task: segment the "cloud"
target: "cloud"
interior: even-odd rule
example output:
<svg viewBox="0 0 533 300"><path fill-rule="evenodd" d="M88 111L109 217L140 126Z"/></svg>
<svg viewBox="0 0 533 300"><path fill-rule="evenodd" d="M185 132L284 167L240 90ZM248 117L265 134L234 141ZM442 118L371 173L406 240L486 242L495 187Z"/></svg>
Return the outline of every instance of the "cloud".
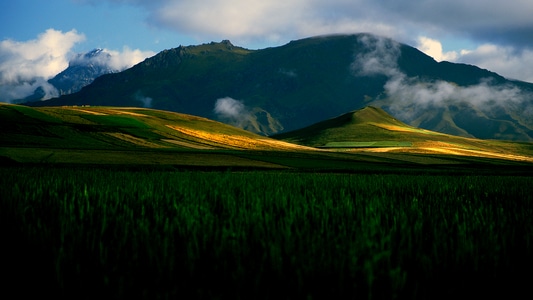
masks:
<svg viewBox="0 0 533 300"><path fill-rule="evenodd" d="M143 107L150 108L152 107L153 98L144 96L140 90L136 92L134 96L134 99L142 103L143 105Z"/></svg>
<svg viewBox="0 0 533 300"><path fill-rule="evenodd" d="M112 69L121 71L131 67L141 62L147 58L155 55L156 53L152 51L142 51L138 49L133 50L125 46L122 51L118 51L114 50L104 49L104 51L110 54L110 57L106 64Z"/></svg>
<svg viewBox="0 0 533 300"><path fill-rule="evenodd" d="M511 44L529 47L530 38L533 33L533 20L530 13L533 9L533 1L503 1L497 0L471 1L451 0L447 1L435 0L427 0L422 2L414 0L401 1L387 0L376 0L376 3L384 13L384 17L403 22L414 24L426 32L436 33L445 33L487 42Z"/></svg>
<svg viewBox="0 0 533 300"><path fill-rule="evenodd" d="M147 13L147 22L151 25L173 30L179 33L196 36L203 40L210 38L220 39L229 38L239 41L259 39L268 41L292 39L316 34L355 32L371 32L396 38L423 35L439 36L445 34L475 39L484 42L512 44L530 47L530 38L533 34L533 19L530 14L533 9L533 2L524 0L510 1L493 0L477 1L449 0L426 0L422 2L415 0L398 1L394 0L332 0L328 1L314 0L202 0L156 0L152 1L130 0L80 0L88 3L109 2L117 4L142 6Z"/></svg>
<svg viewBox="0 0 533 300"><path fill-rule="evenodd" d="M457 59L458 55L457 51L451 51L444 53L441 42L437 40L422 36L418 38L418 43L416 46L419 50L432 57L437 61L453 61Z"/></svg>
<svg viewBox="0 0 533 300"><path fill-rule="evenodd" d="M216 114L217 118L232 125L239 127L250 118L250 111L244 104L242 101L236 100L230 97L226 97L224 98L220 98L216 100L215 105L213 111Z"/></svg>
<svg viewBox="0 0 533 300"><path fill-rule="evenodd" d="M85 36L74 30L65 33L52 29L48 29L33 40L22 42L10 40L4 40L0 42L0 84L9 84L24 81L32 80L38 77L48 79L62 71L68 66L70 52L73 46L81 41L85 40Z"/></svg>
<svg viewBox="0 0 533 300"><path fill-rule="evenodd" d="M43 94L42 97L46 99L59 96L59 93L55 87L49 83L42 77L38 77L30 81L20 82L16 84L0 84L0 102L9 102L16 99L22 99L28 96L33 95L36 89L40 88Z"/></svg>
<svg viewBox="0 0 533 300"><path fill-rule="evenodd" d="M488 69L508 78L523 80L521 81L533 82L533 59L533 49L520 49L510 46L501 46L493 44L484 44L473 50L464 50L457 59L457 61L476 65Z"/></svg>
<svg viewBox="0 0 533 300"><path fill-rule="evenodd" d="M190 0L173 1L169 0L146 1L132 0L87 0L80 2L90 3L109 2L117 4L142 6L147 15L146 22L151 26L167 29L194 37L200 41L230 39L235 43L244 46L248 43L257 44L285 43L291 40L311 36L335 33L371 32L383 35L393 35L398 34L398 26L383 21L373 2L368 0L334 0L325 2L318 0L271 0L267 1L257 0L206 0L202 1Z"/></svg>
<svg viewBox="0 0 533 300"><path fill-rule="evenodd" d="M399 72L397 65L397 61L400 54L400 44L390 39L372 35L364 35L357 40L363 45L364 52L360 52L356 57L351 67L357 76L367 76L384 75L390 77L397 76Z"/></svg>
<svg viewBox="0 0 533 300"><path fill-rule="evenodd" d="M44 100L58 95L57 90L45 81L63 70L68 66L70 52L73 46L81 41L85 40L85 36L74 30L69 31L65 33L52 29L48 29L33 40L22 42L10 40L4 40L0 42L0 102L8 102L14 99L19 99L31 95L40 86L44 94Z"/></svg>
<svg viewBox="0 0 533 300"><path fill-rule="evenodd" d="M74 29L65 33L54 29L48 29L33 40L23 42L19 41L7 40L0 41L0 102L8 102L32 95L39 86L44 93L43 100L58 96L58 91L46 81L67 68L71 59L73 63L86 64L96 64L109 67L112 71L121 71L134 65L151 56L156 54L152 51L135 50L125 47L120 51L104 49L102 51L105 55L87 56L83 55L73 56L72 49L76 44L85 40L85 35L78 32Z"/></svg>
<svg viewBox="0 0 533 300"><path fill-rule="evenodd" d="M468 86L459 86L453 83L444 81L424 82L414 78L410 78L401 73L401 75L390 79L384 86L385 93L391 100L390 105L390 109L393 114L404 121L411 121L420 112L428 109L441 108L452 106L459 106L467 104L483 112L489 113L496 107L515 109L530 99L532 95L525 92L516 86L508 84L503 85L499 84L493 84L490 79L482 80L479 84Z"/></svg>
<svg viewBox="0 0 533 300"><path fill-rule="evenodd" d="M394 42L381 38L364 37L359 41L370 48L365 54L357 55L352 65L355 76L365 76L386 75L388 79L384 86L386 102L393 115L406 122L412 121L419 113L431 108L441 108L456 105L468 104L484 112L489 112L496 107L501 107L517 111L522 108L532 108L528 104L533 97L530 92L525 92L515 85L511 84L495 84L491 78L484 78L477 85L459 86L454 83L440 80L432 81L423 81L418 78L409 77L400 70L397 63L400 53Z"/></svg>
<svg viewBox="0 0 533 300"><path fill-rule="evenodd" d="M486 43L479 46L474 49L462 49L455 51L443 52L442 43L436 39L420 36L416 47L421 51L439 61L447 61L475 65L490 70L510 79L514 79L529 82L533 82L533 68L529 67L533 64L533 49L521 48L510 46L503 46L495 44Z"/></svg>
<svg viewBox="0 0 533 300"><path fill-rule="evenodd" d="M71 60L71 63L75 64L84 65L94 64L107 67L111 70L116 71L122 71L131 67L143 61L143 60L156 54L154 51L142 51L138 49L133 50L126 46L121 51L106 49L102 49L96 50L87 54L80 54Z"/></svg>

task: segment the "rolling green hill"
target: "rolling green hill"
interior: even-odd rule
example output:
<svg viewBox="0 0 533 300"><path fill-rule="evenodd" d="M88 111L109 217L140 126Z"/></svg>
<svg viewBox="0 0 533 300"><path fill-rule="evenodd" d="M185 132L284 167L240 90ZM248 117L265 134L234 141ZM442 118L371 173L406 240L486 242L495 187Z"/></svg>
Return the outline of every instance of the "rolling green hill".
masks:
<svg viewBox="0 0 533 300"><path fill-rule="evenodd" d="M343 149L354 152L358 151L373 152L436 154L451 154L455 155L517 159L527 161L533 161L530 156L533 149L531 143L517 143L493 140L483 140L449 135L410 126L394 118L381 109L374 107L366 107L359 110L347 113L337 117L323 121L299 130L273 136L275 138L289 142L312 147L318 147L324 149Z"/></svg>
<svg viewBox="0 0 533 300"><path fill-rule="evenodd" d="M262 136L222 123L199 117L171 112L149 109L106 107L54 107L32 108L18 105L0 104L0 124L2 131L0 138L0 157L7 163L12 162L90 164L149 164L205 166L236 166L281 167L275 164L229 155L223 151L249 150L264 151L272 150L285 151L307 150L311 148L286 143Z"/></svg>
<svg viewBox="0 0 533 300"><path fill-rule="evenodd" d="M437 62L413 47L369 34L353 34L316 37L293 41L283 46L257 50L250 50L235 46L228 41L192 46L182 46L164 51L123 72L101 76L78 93L31 104L36 106L69 105L95 105L154 108L195 115L217 120L264 135L269 135L296 130L335 116L370 105L382 108L404 122L414 126L450 134L479 138L533 141L533 122L530 113L533 100L533 84L508 80L497 74L471 65ZM217 110L217 100L230 97L239 106L239 110Z"/></svg>
<svg viewBox="0 0 533 300"><path fill-rule="evenodd" d="M150 165L204 167L231 167L319 169L334 170L354 170L370 167L389 168L402 165L493 164L519 164L533 162L533 145L529 143L488 141L452 136L412 127L397 120L379 108L369 107L333 118L300 130L269 138L219 122L200 117L165 111L143 108L70 106L33 108L19 105L1 104L0 109L0 164L36 163L100 165Z"/></svg>

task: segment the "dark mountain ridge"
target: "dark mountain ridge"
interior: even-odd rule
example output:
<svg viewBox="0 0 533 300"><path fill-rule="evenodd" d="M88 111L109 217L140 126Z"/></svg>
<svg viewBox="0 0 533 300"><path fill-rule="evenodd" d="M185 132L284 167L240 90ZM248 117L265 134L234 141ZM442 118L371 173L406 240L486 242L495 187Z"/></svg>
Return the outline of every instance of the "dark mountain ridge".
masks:
<svg viewBox="0 0 533 300"><path fill-rule="evenodd" d="M242 128L267 135L290 131L370 105L380 107L400 120L411 125L451 134L492 139L533 140L532 102L533 84L509 80L493 72L470 65L436 61L413 47L370 34L356 34L315 37L294 41L282 46L257 50L250 50L232 45L229 41L192 46L183 46L163 51L125 71L101 76L77 93L30 105L86 105L141 106L174 111L220 120ZM444 96L442 90L449 93Z"/></svg>

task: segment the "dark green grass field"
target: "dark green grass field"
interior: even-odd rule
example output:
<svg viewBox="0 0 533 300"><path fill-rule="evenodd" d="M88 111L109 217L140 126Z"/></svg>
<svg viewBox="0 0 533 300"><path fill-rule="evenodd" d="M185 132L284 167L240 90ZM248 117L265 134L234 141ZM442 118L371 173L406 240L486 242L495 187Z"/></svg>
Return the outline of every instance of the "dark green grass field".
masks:
<svg viewBox="0 0 533 300"><path fill-rule="evenodd" d="M73 299L113 298L118 299L446 299L458 297L480 298L490 296L512 298L529 291L533 264L533 177L523 169L488 172L479 168L466 168L462 171L420 169L407 172L385 172L382 168L360 172L341 173L283 170L234 172L148 168L94 167L50 165L15 165L0 168L1 188L0 213L2 248L3 298L13 292L20 296L34 295Z"/></svg>

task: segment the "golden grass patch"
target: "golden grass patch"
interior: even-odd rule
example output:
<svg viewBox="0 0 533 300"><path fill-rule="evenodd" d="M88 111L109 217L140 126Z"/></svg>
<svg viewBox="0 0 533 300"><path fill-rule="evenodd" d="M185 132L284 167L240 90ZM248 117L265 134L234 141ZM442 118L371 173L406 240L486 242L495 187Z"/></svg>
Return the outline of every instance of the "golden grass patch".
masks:
<svg viewBox="0 0 533 300"><path fill-rule="evenodd" d="M216 149L216 147L213 147L208 145L200 144L192 142L181 140L167 139L163 139L162 141L176 145L181 146L185 148L195 149L202 150L209 150Z"/></svg>
<svg viewBox="0 0 533 300"><path fill-rule="evenodd" d="M236 135L230 135L218 133L212 133L204 131L185 128L173 125L165 125L168 127L189 136L205 140L231 148L253 150L318 150L315 148L307 147L276 140L264 138L260 138L256 139L244 136Z"/></svg>

